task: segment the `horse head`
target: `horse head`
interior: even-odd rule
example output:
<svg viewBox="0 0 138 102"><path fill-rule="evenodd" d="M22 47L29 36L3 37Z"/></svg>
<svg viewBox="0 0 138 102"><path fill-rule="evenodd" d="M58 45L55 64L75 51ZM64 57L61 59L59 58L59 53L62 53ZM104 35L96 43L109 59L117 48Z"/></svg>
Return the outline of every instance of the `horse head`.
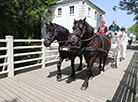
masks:
<svg viewBox="0 0 138 102"><path fill-rule="evenodd" d="M85 23L86 17L82 20L75 20L74 18L74 24L72 28L73 29L73 33L70 39L70 43L74 45L81 39L83 39L84 35L86 31L86 28Z"/></svg>
<svg viewBox="0 0 138 102"><path fill-rule="evenodd" d="M57 35L57 31L55 26L51 21L50 24L45 23L46 25L46 36L44 40L44 45L47 47L49 47L54 40L56 39Z"/></svg>

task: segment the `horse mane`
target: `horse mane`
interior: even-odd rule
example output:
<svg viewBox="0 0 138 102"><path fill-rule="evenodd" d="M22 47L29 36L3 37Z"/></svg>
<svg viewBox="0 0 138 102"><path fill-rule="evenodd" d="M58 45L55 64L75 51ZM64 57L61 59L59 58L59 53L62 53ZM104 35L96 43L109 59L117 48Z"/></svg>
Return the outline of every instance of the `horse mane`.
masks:
<svg viewBox="0 0 138 102"><path fill-rule="evenodd" d="M61 32L59 33L65 35L68 34L69 36L69 30L66 28L62 26L55 23L53 23L58 31L59 32ZM65 34L65 32L66 32L66 33Z"/></svg>
<svg viewBox="0 0 138 102"><path fill-rule="evenodd" d="M94 32L94 28L85 21L84 23L83 23L87 30L86 31L87 37L89 38L93 36L94 34L95 36ZM84 21L82 20L77 21L80 23L81 23Z"/></svg>
<svg viewBox="0 0 138 102"><path fill-rule="evenodd" d="M88 32L90 32L91 29L91 31L94 35L94 28L91 26L85 21L85 23L84 23L87 28L88 28Z"/></svg>
<svg viewBox="0 0 138 102"><path fill-rule="evenodd" d="M94 28L85 21L84 24L84 25L93 29L94 31ZM77 22L82 23L82 20L81 19Z"/></svg>

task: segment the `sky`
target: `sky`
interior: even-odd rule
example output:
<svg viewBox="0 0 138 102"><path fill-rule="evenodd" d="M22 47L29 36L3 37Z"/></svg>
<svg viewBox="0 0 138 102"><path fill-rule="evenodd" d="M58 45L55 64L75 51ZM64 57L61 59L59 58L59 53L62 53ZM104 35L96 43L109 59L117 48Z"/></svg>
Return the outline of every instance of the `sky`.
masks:
<svg viewBox="0 0 138 102"><path fill-rule="evenodd" d="M113 20L116 20L117 21L117 25L119 25L121 29L122 26L125 26L127 28L131 27L132 25L136 23L137 22L133 20L134 16L135 15L127 15L127 12L119 9L117 9L115 13L112 8L116 5L117 7L120 0L90 0L91 2L100 8L104 11L106 12L104 19L105 20L105 24L108 28L110 24L111 25Z"/></svg>

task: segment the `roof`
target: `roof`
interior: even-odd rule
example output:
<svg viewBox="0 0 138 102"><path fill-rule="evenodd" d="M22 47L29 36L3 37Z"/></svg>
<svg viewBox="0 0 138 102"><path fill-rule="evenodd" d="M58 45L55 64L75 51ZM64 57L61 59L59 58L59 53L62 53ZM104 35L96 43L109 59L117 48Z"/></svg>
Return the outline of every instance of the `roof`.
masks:
<svg viewBox="0 0 138 102"><path fill-rule="evenodd" d="M57 3L61 3L66 2L71 0L61 0L56 2Z"/></svg>
<svg viewBox="0 0 138 102"><path fill-rule="evenodd" d="M94 4L89 0L87 0L90 4L94 6L105 14L105 11L104 11L99 7ZM84 0L84 1L85 1L86 0Z"/></svg>
<svg viewBox="0 0 138 102"><path fill-rule="evenodd" d="M80 1L85 1L83 2L87 1L88 2L95 7L101 11L105 14L105 11L104 11L100 8L94 4L89 0L77 0ZM67 2L76 1L74 0L61 0L55 3L58 4Z"/></svg>
<svg viewBox="0 0 138 102"><path fill-rule="evenodd" d="M125 31L125 33L128 33L129 34L133 32Z"/></svg>

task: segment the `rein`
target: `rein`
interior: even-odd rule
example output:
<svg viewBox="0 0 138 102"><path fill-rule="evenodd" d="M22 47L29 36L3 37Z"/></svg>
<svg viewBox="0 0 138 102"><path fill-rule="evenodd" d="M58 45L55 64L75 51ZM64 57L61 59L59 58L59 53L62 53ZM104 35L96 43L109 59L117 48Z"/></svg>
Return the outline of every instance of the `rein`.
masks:
<svg viewBox="0 0 138 102"><path fill-rule="evenodd" d="M84 42L90 41L91 42L84 47L83 47L79 49L83 52L84 51L95 51L93 50L97 51L101 51L107 53L109 53L107 51L103 50L104 48L104 41L102 37L106 38L108 41L109 42L110 42L109 39L104 36L105 35L99 34L101 35L95 35L90 38L83 40L80 38L79 39L80 43L81 41ZM101 37L100 38L102 42L102 48L98 48L98 44L97 37ZM89 47L92 43L95 38L96 44L97 47L95 48ZM76 34L72 34L75 35L76 35ZM77 34L77 35L78 35L79 34ZM74 49L75 49L75 48L74 47Z"/></svg>
<svg viewBox="0 0 138 102"><path fill-rule="evenodd" d="M92 43L95 38L96 44L97 47L92 49L99 49L98 46L97 36L98 38L99 36L102 41L102 48L100 48L102 52L104 48L104 41L102 37L104 35L94 35L93 37L83 40L80 41L87 42L85 41L89 41L91 42L85 46L83 51L86 51L84 50L88 48L86 47L89 47ZM92 41L90 41L90 40L91 40ZM105 51L104 50L104 52L105 52Z"/></svg>

